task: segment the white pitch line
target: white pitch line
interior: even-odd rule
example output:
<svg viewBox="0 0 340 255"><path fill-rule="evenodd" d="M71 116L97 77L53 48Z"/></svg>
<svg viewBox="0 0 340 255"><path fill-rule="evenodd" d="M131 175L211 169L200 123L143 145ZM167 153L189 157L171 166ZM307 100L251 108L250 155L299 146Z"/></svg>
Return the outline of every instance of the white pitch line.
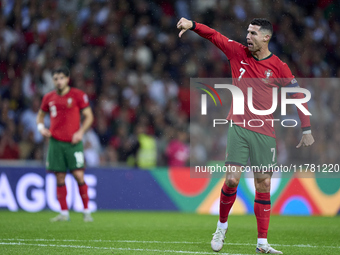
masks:
<svg viewBox="0 0 340 255"><path fill-rule="evenodd" d="M25 246L32 246L47 247L68 248L88 249L109 250L131 251L139 251L146 252L144 251L151 252L167 253L171 253L192 254L201 254L214 255L217 253L213 252L203 252L185 251L179 250L181 251L173 250L166 250L150 249L130 248L123 248L103 247L87 246L69 245L65 245L45 244L30 244L18 242L19 243L11 242L8 243L0 242L0 245L4 245ZM238 254L224 253L220 253L218 254L225 255L251 255L249 254Z"/></svg>
<svg viewBox="0 0 340 255"><path fill-rule="evenodd" d="M55 239L26 239L10 238L6 239L2 238L0 238L0 240L7 241L40 241L47 242L51 241L54 242L99 242L118 243L151 243L170 244L205 244L209 242L198 242L178 241L151 241L131 240L75 240L69 239L65 240Z"/></svg>
<svg viewBox="0 0 340 255"><path fill-rule="evenodd" d="M49 239L26 239L10 238L8 239L0 238L0 240L7 241L31 241L36 242L34 241L53 242L98 242L119 243L149 243L170 244L210 244L210 242L199 242L177 241L153 241L131 240L71 240ZM340 249L340 246L318 246L307 244L294 244L290 245L284 244L271 244L272 246L289 247L311 248L325 248ZM245 246L255 246L255 244L253 243L224 243L224 245Z"/></svg>

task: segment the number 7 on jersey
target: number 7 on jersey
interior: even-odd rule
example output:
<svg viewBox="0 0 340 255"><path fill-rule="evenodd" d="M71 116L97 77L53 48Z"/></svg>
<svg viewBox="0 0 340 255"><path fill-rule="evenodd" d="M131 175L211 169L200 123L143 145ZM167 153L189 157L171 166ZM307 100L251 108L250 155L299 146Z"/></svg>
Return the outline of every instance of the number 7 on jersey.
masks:
<svg viewBox="0 0 340 255"><path fill-rule="evenodd" d="M244 68L240 68L239 72L240 70L240 77L239 75L238 80L239 82L245 72L246 70Z"/></svg>

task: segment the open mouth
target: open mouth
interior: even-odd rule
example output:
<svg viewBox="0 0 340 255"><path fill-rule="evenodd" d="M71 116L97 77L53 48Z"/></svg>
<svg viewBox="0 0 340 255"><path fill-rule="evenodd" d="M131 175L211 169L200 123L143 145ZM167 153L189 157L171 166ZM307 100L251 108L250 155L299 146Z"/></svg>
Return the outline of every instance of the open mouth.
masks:
<svg viewBox="0 0 340 255"><path fill-rule="evenodd" d="M249 42L247 43L248 45L248 47L253 47L253 43Z"/></svg>

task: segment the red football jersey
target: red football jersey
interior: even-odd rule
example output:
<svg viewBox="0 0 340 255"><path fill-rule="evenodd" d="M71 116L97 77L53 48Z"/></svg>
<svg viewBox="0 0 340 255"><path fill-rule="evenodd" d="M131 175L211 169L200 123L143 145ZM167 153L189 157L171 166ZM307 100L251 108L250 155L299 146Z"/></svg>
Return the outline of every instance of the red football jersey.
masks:
<svg viewBox="0 0 340 255"><path fill-rule="evenodd" d="M52 137L60 141L68 142L72 142L72 137L75 132L79 130L81 117L80 111L85 108L89 106L89 101L87 95L82 91L78 89L74 88L70 88L69 92L63 96L59 95L54 91L47 93L43 98L41 106L41 110L45 112L49 112L51 121L50 132L51 130Z"/></svg>
<svg viewBox="0 0 340 255"><path fill-rule="evenodd" d="M287 64L281 61L276 55L272 54L266 58L261 60L256 59L251 53L247 47L224 36L215 30L208 27L202 24L195 23L194 31L201 36L209 40L222 50L229 60L232 72L233 84L242 90L245 104L244 109L244 115L234 115L232 105L227 119L239 124L237 125L253 131L273 137L275 136L273 121L267 121L273 119L273 115L256 115L249 110L248 105L248 87L253 87L252 91L253 107L258 110L267 110L272 107L273 99L273 87L280 88L296 82ZM301 127L306 127L310 126L309 119L303 118ZM264 121L252 121L248 126L248 121L257 119ZM303 116L299 114L300 118Z"/></svg>

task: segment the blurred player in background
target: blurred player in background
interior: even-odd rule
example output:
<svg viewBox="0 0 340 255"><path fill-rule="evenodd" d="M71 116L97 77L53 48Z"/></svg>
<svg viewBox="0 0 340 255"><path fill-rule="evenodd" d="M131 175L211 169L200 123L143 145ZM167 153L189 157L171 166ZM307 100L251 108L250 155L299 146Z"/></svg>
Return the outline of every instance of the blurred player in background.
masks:
<svg viewBox="0 0 340 255"><path fill-rule="evenodd" d="M247 47L224 36L218 32L202 24L182 18L178 22L177 27L180 31L179 37L189 29L209 40L222 50L229 60L232 70L233 84L242 90L243 94L247 99L247 87L253 87L253 104L255 109L262 110L270 109L272 105L272 87L299 87L288 66L269 51L268 44L272 36L273 30L271 23L265 19L253 19L248 27L247 42ZM226 154L226 165L236 166L236 173L227 173L225 182L221 190L220 205L220 215L216 231L211 242L211 246L214 251L221 251L228 227L228 216L236 197L237 188L241 175L241 167L246 165L249 157L252 167L261 165L272 166L276 165L276 143L273 125L264 119L273 119L272 114L261 116L253 114L245 104L245 115L233 115L232 107L227 118L235 124L228 131L228 142ZM254 173L255 189L256 187L254 210L257 221L258 237L256 253L263 253L282 254L282 252L274 249L268 244L267 237L271 208L270 197L271 173ZM304 115L298 108L299 116L303 133L302 138L297 147L313 145L314 140L311 131L309 115ZM260 119L265 124L261 127L241 125L252 119ZM296 99L306 97L301 93L293 93L289 96ZM255 86L251 84L251 79L258 81ZM308 109L305 102L303 106Z"/></svg>
<svg viewBox="0 0 340 255"><path fill-rule="evenodd" d="M48 170L55 173L57 181L57 196L61 209L61 213L56 217L51 219L52 222L57 221L65 221L70 219L66 200L67 192L65 181L67 170L71 171L79 186L79 191L84 207L84 221L87 222L93 221L88 206L89 199L88 194L88 188L84 180L84 169L85 165L82 140L84 134L91 126L93 122L93 114L89 104L88 98L86 94L80 90L69 86L69 80L70 72L66 67L62 67L52 72L53 80L55 86L55 90L47 94L43 97L41 106L37 118L37 127L42 135L49 138L49 146L46 165ZM49 113L51 121L51 125L50 129L45 128L44 124L44 116ZM81 115L84 117L80 127Z"/></svg>

